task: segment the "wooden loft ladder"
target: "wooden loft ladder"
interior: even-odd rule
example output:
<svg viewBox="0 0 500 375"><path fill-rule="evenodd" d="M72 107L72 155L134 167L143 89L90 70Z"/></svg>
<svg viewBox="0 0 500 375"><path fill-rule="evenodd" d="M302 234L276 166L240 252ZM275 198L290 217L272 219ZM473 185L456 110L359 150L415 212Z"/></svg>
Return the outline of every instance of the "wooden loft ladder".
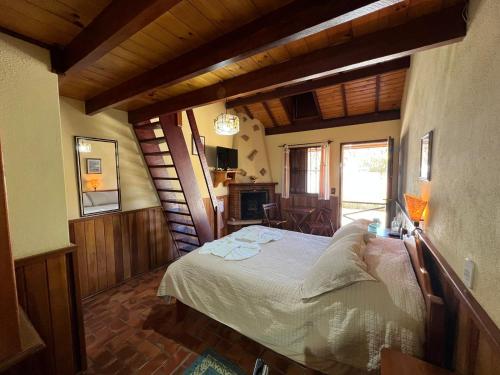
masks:
<svg viewBox="0 0 500 375"><path fill-rule="evenodd" d="M150 174L153 181L166 218L169 231L175 247L180 256L180 251L189 252L214 239L214 234L211 228L207 213L203 202L181 126L180 114L164 114L158 119L134 125L134 130Z"/></svg>

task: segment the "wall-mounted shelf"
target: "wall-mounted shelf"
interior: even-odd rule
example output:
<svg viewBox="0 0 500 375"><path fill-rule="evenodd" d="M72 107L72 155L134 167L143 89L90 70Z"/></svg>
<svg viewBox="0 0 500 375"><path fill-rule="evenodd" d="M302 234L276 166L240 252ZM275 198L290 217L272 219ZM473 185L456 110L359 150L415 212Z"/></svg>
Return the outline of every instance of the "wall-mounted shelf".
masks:
<svg viewBox="0 0 500 375"><path fill-rule="evenodd" d="M234 182L236 179L237 170L214 170L214 187L216 187L221 183L222 183L224 187L229 185L229 183Z"/></svg>

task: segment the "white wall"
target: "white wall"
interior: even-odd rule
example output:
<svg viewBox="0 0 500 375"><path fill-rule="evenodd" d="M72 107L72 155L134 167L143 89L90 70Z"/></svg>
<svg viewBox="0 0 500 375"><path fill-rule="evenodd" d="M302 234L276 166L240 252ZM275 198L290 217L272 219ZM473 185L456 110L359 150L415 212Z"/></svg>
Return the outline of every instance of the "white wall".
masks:
<svg viewBox="0 0 500 375"><path fill-rule="evenodd" d="M463 273L464 257L471 257L476 265L476 273L472 293L499 326L500 324L500 301L499 296L500 274L500 51L500 0L471 0L469 12L470 19L468 32L465 40L457 44L417 54L413 57L411 70L408 79L403 115L402 135L408 139L408 156L405 181L406 191L416 194L422 194L430 199L426 228L428 235L460 277ZM432 170L432 181L426 185L418 180L420 152L419 147L420 138L430 130L434 130Z"/></svg>

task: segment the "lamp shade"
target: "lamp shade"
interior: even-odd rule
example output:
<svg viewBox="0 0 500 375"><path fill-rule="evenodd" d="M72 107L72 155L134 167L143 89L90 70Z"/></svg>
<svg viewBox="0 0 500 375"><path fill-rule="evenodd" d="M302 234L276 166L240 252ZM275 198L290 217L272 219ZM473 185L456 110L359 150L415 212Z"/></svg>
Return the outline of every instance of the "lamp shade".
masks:
<svg viewBox="0 0 500 375"><path fill-rule="evenodd" d="M216 134L223 135L233 135L239 133L239 120L238 116L231 114L225 113L221 113L214 121L214 125Z"/></svg>
<svg viewBox="0 0 500 375"><path fill-rule="evenodd" d="M411 220L415 222L419 222L422 218L423 213L427 205L427 201L425 201L418 197L408 194L404 194L405 201L407 209L409 215Z"/></svg>
<svg viewBox="0 0 500 375"><path fill-rule="evenodd" d="M96 190L100 185L100 180L97 178L93 178L88 181L88 185L96 191Z"/></svg>

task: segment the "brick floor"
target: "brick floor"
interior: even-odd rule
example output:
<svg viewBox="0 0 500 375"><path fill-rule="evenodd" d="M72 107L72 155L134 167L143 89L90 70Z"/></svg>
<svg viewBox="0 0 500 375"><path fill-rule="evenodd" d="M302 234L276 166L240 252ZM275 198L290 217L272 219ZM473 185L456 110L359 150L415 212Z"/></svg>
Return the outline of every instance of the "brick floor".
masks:
<svg viewBox="0 0 500 375"><path fill-rule="evenodd" d="M229 359L251 375L256 358L260 356L270 365L271 373L282 374L313 374L314 372L280 355L241 335L235 331L193 310L189 311L186 319L178 324L175 320L175 307L167 305L156 297L156 290L165 270L158 270L139 277L84 301L83 307L87 345L88 369L84 374L181 374L206 348L212 348L219 354Z"/></svg>

